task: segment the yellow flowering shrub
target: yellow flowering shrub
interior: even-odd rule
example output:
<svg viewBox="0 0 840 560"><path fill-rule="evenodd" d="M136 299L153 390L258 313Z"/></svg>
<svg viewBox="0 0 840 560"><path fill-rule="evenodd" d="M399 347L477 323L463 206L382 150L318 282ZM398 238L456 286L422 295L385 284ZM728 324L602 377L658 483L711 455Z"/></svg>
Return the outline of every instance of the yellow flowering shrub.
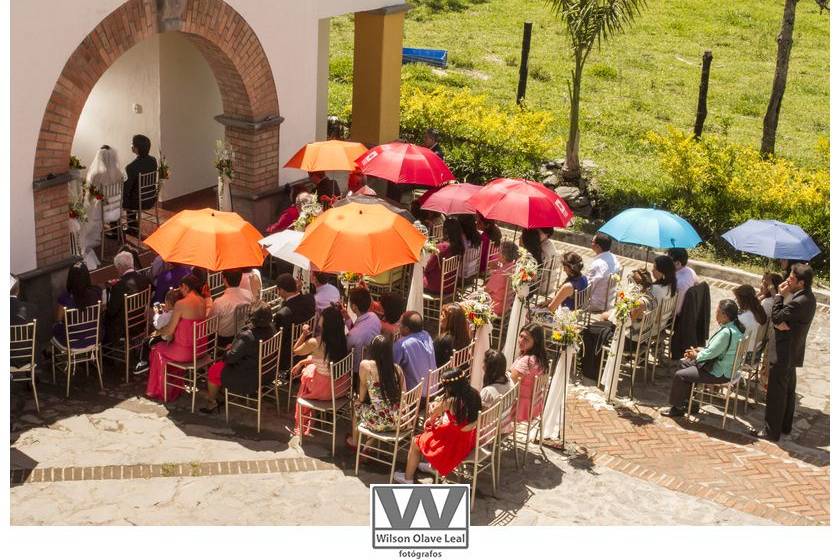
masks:
<svg viewBox="0 0 840 560"><path fill-rule="evenodd" d="M420 144L426 129L435 127L440 133L448 166L459 180L480 184L497 177L521 177L534 178L540 164L560 150L550 133L554 120L550 113L517 107L503 108L488 102L485 96L475 95L464 89L456 89L439 86L430 90L404 84L401 95L401 137Z"/></svg>
<svg viewBox="0 0 840 560"><path fill-rule="evenodd" d="M817 169L804 169L783 158L775 157L763 158L757 150L749 146L734 144L713 135L703 137L698 141L689 133L671 128L666 134L648 133L647 140L657 151L661 167L671 180L665 187L652 194L650 203L659 203L688 219L699 231L704 238L713 241L727 230L749 219L773 219L799 225L812 236L824 252L816 265L827 270L829 247L829 204L828 139L822 136L817 143L817 150L824 155L825 167Z"/></svg>

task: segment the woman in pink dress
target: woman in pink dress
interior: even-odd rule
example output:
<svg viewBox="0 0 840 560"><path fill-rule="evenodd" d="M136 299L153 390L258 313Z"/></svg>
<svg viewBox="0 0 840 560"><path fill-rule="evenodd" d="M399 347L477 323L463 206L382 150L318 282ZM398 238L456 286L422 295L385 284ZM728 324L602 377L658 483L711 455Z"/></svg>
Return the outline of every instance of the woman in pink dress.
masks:
<svg viewBox="0 0 840 560"><path fill-rule="evenodd" d="M303 327L301 335L293 347L293 355L308 355L293 367L292 380L302 368L298 397L316 400L329 400L331 396L330 362L336 363L345 358L348 352L344 320L338 308L331 305L323 310L319 319L320 340L314 337L307 326ZM310 420L302 417L302 410L309 411L304 407L297 405L295 414L296 426L296 434L310 435Z"/></svg>
<svg viewBox="0 0 840 560"><path fill-rule="evenodd" d="M177 301L174 307L170 321L158 334L169 340L154 345L151 350L150 357L149 376L147 384L146 395L151 398L165 400L173 400L179 397L183 389L176 387L170 387L164 394L164 366L167 361L187 361L192 359L193 343L193 325L206 318L206 303L201 294L202 285L200 280L195 276L191 274L182 279L179 288L184 297Z"/></svg>
<svg viewBox="0 0 840 560"><path fill-rule="evenodd" d="M537 376L546 374L548 366L544 344L543 327L535 323L530 323L521 329L518 338L519 356L512 364L509 373L512 383L520 382L520 392L516 416L516 421L528 421L529 417L533 418L541 414L544 403L540 402L531 403L531 394L534 381Z"/></svg>

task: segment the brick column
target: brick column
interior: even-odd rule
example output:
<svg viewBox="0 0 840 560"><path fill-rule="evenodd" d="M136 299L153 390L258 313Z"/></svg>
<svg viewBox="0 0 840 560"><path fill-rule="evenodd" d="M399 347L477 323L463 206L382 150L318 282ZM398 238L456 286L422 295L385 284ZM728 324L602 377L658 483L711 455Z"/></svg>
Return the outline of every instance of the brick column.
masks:
<svg viewBox="0 0 840 560"><path fill-rule="evenodd" d="M36 232L36 259L39 267L47 266L66 259L71 255L70 248L68 218L69 208L68 184L71 179L70 174L62 174L49 180L35 182L33 191Z"/></svg>
<svg viewBox="0 0 840 560"><path fill-rule="evenodd" d="M396 140L399 136L399 106L404 14L411 7L403 4L355 14L354 49L354 65L351 138L356 141L374 145Z"/></svg>

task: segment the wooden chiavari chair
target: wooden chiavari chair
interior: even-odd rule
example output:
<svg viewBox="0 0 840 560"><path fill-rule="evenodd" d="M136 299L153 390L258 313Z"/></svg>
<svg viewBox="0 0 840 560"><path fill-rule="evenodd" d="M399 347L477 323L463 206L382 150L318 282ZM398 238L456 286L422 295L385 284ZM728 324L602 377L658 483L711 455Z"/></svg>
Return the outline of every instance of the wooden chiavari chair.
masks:
<svg viewBox="0 0 840 560"><path fill-rule="evenodd" d="M262 403L265 398L272 396L277 399L277 387L275 381L279 372L280 358L280 351L282 340L282 329L270 338L259 342L259 355L257 371L257 390L255 394L247 395L232 392L225 388L225 413L226 421L229 422L229 410L231 406L253 411L257 413L257 433L261 431L261 423Z"/></svg>
<svg viewBox="0 0 840 560"><path fill-rule="evenodd" d="M138 248L143 238L142 227L144 222L154 223L156 230L160 225L160 221L158 209L159 183L157 170L146 173L140 173L138 177L138 193L137 226L139 230L137 240Z"/></svg>
<svg viewBox="0 0 840 560"><path fill-rule="evenodd" d="M102 191L103 197L99 204L102 227L100 241L100 260L104 261L106 233L116 232L118 241L121 246L124 242L124 234L123 230L124 216L122 208L123 188L123 183L119 182L114 184L102 187ZM112 225L106 221L106 214L119 212L120 218Z"/></svg>
<svg viewBox="0 0 840 560"><path fill-rule="evenodd" d="M710 405L714 399L722 399L724 404L721 428L724 430L729 411L729 402L734 393L734 404L732 414L733 422L736 418L742 369L751 338L746 333L738 343L732 368L730 374L730 380L725 384L710 384L696 383L692 384L687 415L690 420L692 416L692 408L696 397L701 408L705 399Z"/></svg>
<svg viewBox="0 0 840 560"><path fill-rule="evenodd" d="M100 388L104 390L102 378L101 349L101 301L94 305L85 308L65 310L65 332L62 340L52 338L52 357L51 361L53 380L56 384L56 364L64 364L66 376L66 397L69 397L71 379L78 365L84 363L87 372L92 362L97 371Z"/></svg>
<svg viewBox="0 0 840 560"><path fill-rule="evenodd" d="M298 422L297 431L303 443L304 434L301 427L305 420L310 420L309 430L331 435L332 439L331 454L335 456L335 446L336 432L338 420L343 411L351 404L353 357L353 349L351 349L347 356L336 363L330 362L330 400L317 400L301 397L297 397L296 405Z"/></svg>
<svg viewBox="0 0 840 560"><path fill-rule="evenodd" d="M35 380L36 360L36 345L37 319L29 323L18 325L10 325L10 344L9 348L10 358L10 374L11 382L26 382L31 384L36 410L40 414L40 408Z"/></svg>
<svg viewBox="0 0 840 560"><path fill-rule="evenodd" d="M141 292L124 296L123 338L108 345L102 345L102 356L124 363L126 384L130 381L130 376L132 364L131 359L132 353L139 353L149 337L150 332L148 316L151 296L151 288L147 288Z"/></svg>
<svg viewBox="0 0 840 560"><path fill-rule="evenodd" d="M195 400L198 389L198 376L199 370L205 370L214 361L216 352L219 317L215 316L193 324L192 349L192 355L191 360L182 362L172 361L166 361L164 365L164 384L163 391L165 403L167 401L168 387L174 387L181 388L191 394L191 412L195 412ZM170 380L176 380L181 383L175 383ZM170 371L175 369L178 374Z"/></svg>
<svg viewBox="0 0 840 560"><path fill-rule="evenodd" d="M441 289L439 294L423 293L423 316L427 326L437 325L437 333L440 334L440 315L442 307L448 303L454 303L457 298L458 273L460 265L461 257L457 255L442 260L441 265ZM432 331L433 327L427 330Z"/></svg>

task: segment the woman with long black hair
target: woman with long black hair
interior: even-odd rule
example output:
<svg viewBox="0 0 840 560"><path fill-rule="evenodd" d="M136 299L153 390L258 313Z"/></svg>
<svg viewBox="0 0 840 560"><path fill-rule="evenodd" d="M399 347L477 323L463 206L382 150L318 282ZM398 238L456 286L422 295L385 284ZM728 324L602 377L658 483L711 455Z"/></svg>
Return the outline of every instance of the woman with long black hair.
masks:
<svg viewBox="0 0 840 560"><path fill-rule="evenodd" d="M361 422L368 429L379 432L395 430L398 417L401 398L404 387L404 378L401 368L393 362L393 337L377 334L366 348L366 358L360 362L359 373L359 394L353 403L356 421L353 425L353 434L347 437L347 446L356 447L358 439L357 425Z"/></svg>
<svg viewBox="0 0 840 560"><path fill-rule="evenodd" d="M531 403L531 393L533 384L537 376L548 374L548 362L545 348L543 327L535 323L529 323L520 330L518 340L519 355L510 368L509 374L513 383L520 382L520 395L517 407L517 421L526 421L533 415L540 415L544 403Z"/></svg>
<svg viewBox="0 0 840 560"><path fill-rule="evenodd" d="M672 258L667 255L661 255L656 257L654 261L653 274L654 281L651 292L659 304L665 299L671 297L677 294L677 281L675 264Z"/></svg>
<svg viewBox="0 0 840 560"><path fill-rule="evenodd" d="M430 293L439 294L442 290L441 281L441 265L444 259L457 255L463 257L465 250L463 230L459 221L454 217L447 217L443 224L443 232L444 240L437 244L438 253L431 256L428 263L425 267L423 272L424 276L424 290ZM450 287L450 293L455 287L454 285Z"/></svg>

